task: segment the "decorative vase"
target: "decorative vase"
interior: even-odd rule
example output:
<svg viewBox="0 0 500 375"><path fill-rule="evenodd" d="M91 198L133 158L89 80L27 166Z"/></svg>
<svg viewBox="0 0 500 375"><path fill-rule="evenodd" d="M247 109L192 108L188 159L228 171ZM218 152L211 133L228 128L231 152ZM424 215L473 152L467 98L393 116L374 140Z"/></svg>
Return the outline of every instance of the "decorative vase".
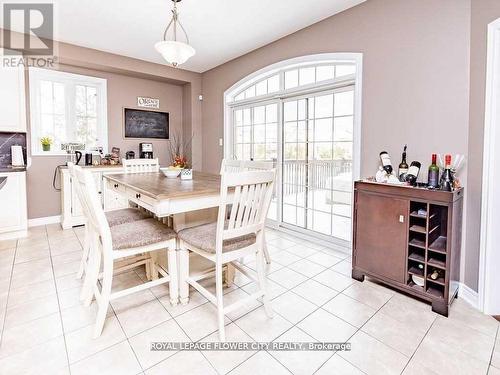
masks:
<svg viewBox="0 0 500 375"><path fill-rule="evenodd" d="M45 151L50 151L50 149L51 145L49 144L42 144L42 150Z"/></svg>
<svg viewBox="0 0 500 375"><path fill-rule="evenodd" d="M193 170L191 169L182 169L181 172L180 176L181 180L192 180L193 176Z"/></svg>

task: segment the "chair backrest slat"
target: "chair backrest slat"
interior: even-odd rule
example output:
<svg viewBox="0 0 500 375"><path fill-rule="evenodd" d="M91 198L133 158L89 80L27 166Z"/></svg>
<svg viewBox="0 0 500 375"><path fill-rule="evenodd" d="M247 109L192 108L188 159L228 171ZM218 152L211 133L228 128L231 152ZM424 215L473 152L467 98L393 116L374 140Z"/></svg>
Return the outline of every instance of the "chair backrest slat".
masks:
<svg viewBox="0 0 500 375"><path fill-rule="evenodd" d="M154 159L122 159L122 164L124 168L125 173L136 173L159 172L159 165L158 158Z"/></svg>
<svg viewBox="0 0 500 375"><path fill-rule="evenodd" d="M258 170L270 170L275 168L274 162L262 161L235 160L227 159L222 159L220 174L227 173L233 173L245 171Z"/></svg>
<svg viewBox="0 0 500 375"><path fill-rule="evenodd" d="M219 206L219 210L217 226L216 253L220 255L222 251L223 240L254 233L260 242L264 238L260 235L265 226L265 222L273 193L276 170L274 169L247 170L229 171L223 166L222 170L221 187L221 201ZM229 215L226 210L230 210Z"/></svg>

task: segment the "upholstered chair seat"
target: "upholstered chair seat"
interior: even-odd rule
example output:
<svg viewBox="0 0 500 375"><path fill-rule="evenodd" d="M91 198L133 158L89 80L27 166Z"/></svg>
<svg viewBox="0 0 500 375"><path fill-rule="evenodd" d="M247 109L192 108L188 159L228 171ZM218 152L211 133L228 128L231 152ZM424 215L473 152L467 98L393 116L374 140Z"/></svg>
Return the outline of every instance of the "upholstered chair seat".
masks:
<svg viewBox="0 0 500 375"><path fill-rule="evenodd" d="M174 230L152 218L116 225L111 228L111 233L113 249L116 250L127 249L139 247L170 240L176 238L176 234Z"/></svg>
<svg viewBox="0 0 500 375"><path fill-rule="evenodd" d="M150 217L147 213L143 212L136 208L127 208L106 212L105 215L107 220L110 227L113 227L117 225L134 222L135 221L147 219Z"/></svg>
<svg viewBox="0 0 500 375"><path fill-rule="evenodd" d="M217 222L201 225L181 230L178 234L179 239L183 240L188 244L206 252L214 254L216 247L216 238ZM251 245L256 242L256 234L248 234L243 236L229 239L223 241L223 246L222 251L225 252L237 250Z"/></svg>

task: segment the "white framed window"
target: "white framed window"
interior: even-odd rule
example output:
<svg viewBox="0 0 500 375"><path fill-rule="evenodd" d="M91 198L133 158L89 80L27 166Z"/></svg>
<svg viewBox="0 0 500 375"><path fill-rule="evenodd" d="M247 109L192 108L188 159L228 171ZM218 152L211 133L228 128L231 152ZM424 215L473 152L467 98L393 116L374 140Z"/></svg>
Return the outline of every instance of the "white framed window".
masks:
<svg viewBox="0 0 500 375"><path fill-rule="evenodd" d="M29 75L31 124L31 150L33 156L46 155L66 155L65 151L61 150L61 143L83 143L87 149L95 147L102 147L106 152L108 139L107 128L107 83L106 79L64 72L34 68L29 68ZM53 142L49 151L43 151L40 139L48 136Z"/></svg>
<svg viewBox="0 0 500 375"><path fill-rule="evenodd" d="M275 162L278 172L276 193L269 211L268 223L274 227L314 236L320 239L348 247L351 239L352 181L359 177L360 161L362 55L354 53L334 53L306 56L283 61L262 69L239 81L225 92L224 154L226 158L235 158L241 160L266 160ZM269 90L271 79L273 83Z"/></svg>

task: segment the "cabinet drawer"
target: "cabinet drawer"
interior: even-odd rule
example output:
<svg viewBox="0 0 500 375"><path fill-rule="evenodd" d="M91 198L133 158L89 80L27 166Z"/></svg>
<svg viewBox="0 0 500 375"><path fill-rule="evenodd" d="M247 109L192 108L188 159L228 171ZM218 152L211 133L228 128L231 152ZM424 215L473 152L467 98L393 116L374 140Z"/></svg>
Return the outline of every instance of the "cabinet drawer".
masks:
<svg viewBox="0 0 500 375"><path fill-rule="evenodd" d="M128 189L126 189L126 193L128 198L141 204L142 203L148 205L152 207L156 204L156 200L150 197L140 193L138 193L134 190Z"/></svg>
<svg viewBox="0 0 500 375"><path fill-rule="evenodd" d="M125 186L122 185L117 183L110 180L109 181L108 179L107 184L108 189L113 191L124 195L126 194L126 190Z"/></svg>

